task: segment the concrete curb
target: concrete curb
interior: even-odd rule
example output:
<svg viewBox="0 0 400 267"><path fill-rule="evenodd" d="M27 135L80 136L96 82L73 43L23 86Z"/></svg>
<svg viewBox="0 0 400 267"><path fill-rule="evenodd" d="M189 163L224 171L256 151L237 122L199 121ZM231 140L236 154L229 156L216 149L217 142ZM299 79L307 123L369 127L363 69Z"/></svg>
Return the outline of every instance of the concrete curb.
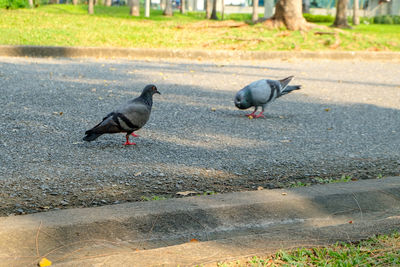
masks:
<svg viewBox="0 0 400 267"><path fill-rule="evenodd" d="M181 265L190 265L221 260L296 246L325 244L340 240L358 240L377 233L386 233L400 228L400 221L397 217L400 213L400 176L383 179L321 185L301 188L232 193L218 195L135 203L130 203L94 208L61 210L35 214L0 218L0 266L26 266L37 264L39 257L46 257L59 264L83 266L98 264L109 260L114 266L120 259L118 266ZM121 253L125 256L118 258L115 254ZM193 239L200 242L189 243Z"/></svg>
<svg viewBox="0 0 400 267"><path fill-rule="evenodd" d="M146 58L169 59L210 60L226 60L230 59L241 60L266 60L279 59L283 60L292 59L318 59L341 60L364 60L393 61L400 62L400 52L376 52L354 51L322 51L318 52L308 51L232 51L222 50L212 51L202 50L164 49L142 48L111 48L89 47L34 46L20 46L0 45L0 56L21 57L65 57L114 58L141 59Z"/></svg>

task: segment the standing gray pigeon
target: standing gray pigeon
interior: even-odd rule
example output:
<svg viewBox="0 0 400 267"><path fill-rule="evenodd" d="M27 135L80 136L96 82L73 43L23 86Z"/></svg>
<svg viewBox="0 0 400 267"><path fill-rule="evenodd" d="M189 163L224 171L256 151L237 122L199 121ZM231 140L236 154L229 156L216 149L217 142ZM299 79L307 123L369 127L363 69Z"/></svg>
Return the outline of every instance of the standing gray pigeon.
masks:
<svg viewBox="0 0 400 267"><path fill-rule="evenodd" d="M86 136L82 139L89 142L94 140L103 134L114 133L119 133L123 132L126 133L126 141L123 145L136 145L135 143L129 141L129 136L139 137L133 132L143 127L149 119L153 101L153 95L156 93L160 94L155 85L147 85L143 90L140 96L127 102L109 114L98 124L91 129L85 132Z"/></svg>
<svg viewBox="0 0 400 267"><path fill-rule="evenodd" d="M298 90L302 87L300 85L288 86L289 82L295 77L291 76L281 80L274 80L264 79L256 81L248 85L239 91L237 93L234 100L235 106L240 109L247 109L253 106L256 108L251 114L246 114L246 116L255 118L264 117L263 113L267 104L273 101L277 98L281 96L289 93L294 90ZM254 116L259 106L262 106L262 110L258 115Z"/></svg>

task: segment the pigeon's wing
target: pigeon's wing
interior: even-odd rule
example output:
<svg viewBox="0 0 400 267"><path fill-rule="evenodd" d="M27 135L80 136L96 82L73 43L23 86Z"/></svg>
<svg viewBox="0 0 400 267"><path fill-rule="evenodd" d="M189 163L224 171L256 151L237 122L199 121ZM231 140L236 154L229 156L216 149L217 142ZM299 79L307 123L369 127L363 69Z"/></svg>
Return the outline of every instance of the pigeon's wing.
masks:
<svg viewBox="0 0 400 267"><path fill-rule="evenodd" d="M264 80L258 80L248 85L248 87L251 93L251 96L252 104L256 106L265 104L270 101L269 100L271 93L271 88L268 83Z"/></svg>
<svg viewBox="0 0 400 267"><path fill-rule="evenodd" d="M98 134L113 133L117 133L121 132L121 128L118 125L115 120L115 113L113 112L111 113L110 113L105 117L104 117L102 121L91 129L85 132L85 134L89 135L92 134Z"/></svg>
<svg viewBox="0 0 400 267"><path fill-rule="evenodd" d="M125 105L121 106L117 111L116 109L117 119L121 127L128 132L137 130L143 127L149 119L151 111L151 107L142 101L136 99L129 102Z"/></svg>

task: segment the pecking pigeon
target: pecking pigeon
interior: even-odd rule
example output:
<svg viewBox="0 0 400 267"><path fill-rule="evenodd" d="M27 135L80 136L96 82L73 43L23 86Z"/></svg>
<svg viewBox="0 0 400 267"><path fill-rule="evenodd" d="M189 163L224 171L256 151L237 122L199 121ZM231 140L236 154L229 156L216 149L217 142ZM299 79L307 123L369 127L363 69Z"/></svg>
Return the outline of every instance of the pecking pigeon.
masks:
<svg viewBox="0 0 400 267"><path fill-rule="evenodd" d="M153 95L156 93L160 94L155 85L147 85L143 90L140 96L127 102L109 114L98 124L91 129L85 132L86 136L82 139L89 142L94 140L103 134L114 133L119 133L123 132L126 133L126 141L123 145L135 145L135 143L129 141L129 136L139 137L133 132L138 130L144 126L148 120L150 116L153 100Z"/></svg>
<svg viewBox="0 0 400 267"><path fill-rule="evenodd" d="M281 96L289 93L294 90L298 90L302 87L299 85L288 86L289 82L294 78L294 76L290 76L286 78L281 80L273 80L265 79L256 81L248 85L239 91L237 93L234 100L235 106L240 109L247 109L253 106L256 108L252 113L246 115L246 116L255 118L264 117L263 113L267 104L273 101L277 98ZM254 116L259 106L262 106L262 110L258 115Z"/></svg>

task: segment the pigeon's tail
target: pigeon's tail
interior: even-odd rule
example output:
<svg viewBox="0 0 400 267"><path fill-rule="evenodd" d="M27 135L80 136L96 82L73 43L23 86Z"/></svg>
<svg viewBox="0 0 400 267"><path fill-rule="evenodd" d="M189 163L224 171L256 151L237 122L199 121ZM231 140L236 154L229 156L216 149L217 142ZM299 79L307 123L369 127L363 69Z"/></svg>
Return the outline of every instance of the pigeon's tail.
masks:
<svg viewBox="0 0 400 267"><path fill-rule="evenodd" d="M282 91L285 91L286 88L290 82L294 77L295 76L290 76L286 78L278 81L280 82L282 89Z"/></svg>
<svg viewBox="0 0 400 267"><path fill-rule="evenodd" d="M95 133L91 130L89 130L85 132L86 136L82 139L85 141L89 141L88 142L92 141L96 139L103 134L98 133Z"/></svg>
<svg viewBox="0 0 400 267"><path fill-rule="evenodd" d="M295 85L291 86L287 86L283 91L281 94L282 95L288 94L289 93L293 91L293 90L297 90L301 89L301 85Z"/></svg>

